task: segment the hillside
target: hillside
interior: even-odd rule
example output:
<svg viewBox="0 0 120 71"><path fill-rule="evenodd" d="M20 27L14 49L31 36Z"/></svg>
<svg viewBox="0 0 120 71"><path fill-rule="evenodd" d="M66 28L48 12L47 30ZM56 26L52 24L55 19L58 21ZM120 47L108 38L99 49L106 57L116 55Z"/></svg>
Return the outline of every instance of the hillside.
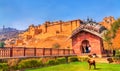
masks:
<svg viewBox="0 0 120 71"><path fill-rule="evenodd" d="M4 27L0 29L0 40L1 42L5 42L6 44L10 44L12 39L12 41L14 41L18 38L18 34L22 32L23 31L18 30L14 28L9 28L11 27L5 28Z"/></svg>
<svg viewBox="0 0 120 71"><path fill-rule="evenodd" d="M16 37L16 36L19 32L19 31L13 28L4 28L0 30L0 41L5 41L7 39L11 38Z"/></svg>

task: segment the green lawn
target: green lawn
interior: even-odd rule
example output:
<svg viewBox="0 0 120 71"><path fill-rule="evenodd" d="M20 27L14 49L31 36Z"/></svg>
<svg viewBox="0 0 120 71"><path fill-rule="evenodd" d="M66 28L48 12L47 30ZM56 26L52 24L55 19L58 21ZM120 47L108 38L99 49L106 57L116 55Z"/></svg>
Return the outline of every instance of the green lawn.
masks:
<svg viewBox="0 0 120 71"><path fill-rule="evenodd" d="M88 64L85 62L73 62L75 63L64 64L53 66L46 67L34 69L28 69L24 71L120 71L120 64L111 64L101 63L97 63L97 66L95 70L94 70L93 66L91 70L88 69Z"/></svg>

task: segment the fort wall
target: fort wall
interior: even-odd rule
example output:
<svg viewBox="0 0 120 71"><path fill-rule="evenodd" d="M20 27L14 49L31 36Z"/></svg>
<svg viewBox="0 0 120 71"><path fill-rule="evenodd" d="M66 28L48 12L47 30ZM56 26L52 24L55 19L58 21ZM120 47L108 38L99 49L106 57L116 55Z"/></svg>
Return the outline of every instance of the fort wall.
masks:
<svg viewBox="0 0 120 71"><path fill-rule="evenodd" d="M27 35L29 37L28 35L31 35L33 38L35 35L48 33L53 34L58 34L64 32L66 32L66 34L71 34L71 32L75 29L80 26L80 22L82 21L79 20L72 20L74 21L69 21L65 22L61 21L51 22L47 21L43 24L38 26L30 25L28 29L29 30L25 32L27 33L23 35L26 36L27 39Z"/></svg>

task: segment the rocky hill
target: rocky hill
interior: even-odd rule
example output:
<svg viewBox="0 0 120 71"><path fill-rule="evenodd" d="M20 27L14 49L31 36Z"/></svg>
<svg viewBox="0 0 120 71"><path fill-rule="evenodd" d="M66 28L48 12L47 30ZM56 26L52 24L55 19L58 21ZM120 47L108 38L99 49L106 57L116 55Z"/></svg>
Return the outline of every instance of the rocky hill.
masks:
<svg viewBox="0 0 120 71"><path fill-rule="evenodd" d="M6 44L10 44L8 42L8 40L14 39L14 41L18 38L18 34L22 32L23 31L18 30L14 28L9 28L11 27L5 28L4 27L0 29L0 41L2 42L6 42Z"/></svg>

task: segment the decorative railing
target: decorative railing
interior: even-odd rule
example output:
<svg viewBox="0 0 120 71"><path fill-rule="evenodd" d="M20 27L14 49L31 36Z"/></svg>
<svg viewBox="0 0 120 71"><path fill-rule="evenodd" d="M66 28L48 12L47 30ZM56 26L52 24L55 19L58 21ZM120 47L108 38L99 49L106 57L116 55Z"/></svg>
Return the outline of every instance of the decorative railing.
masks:
<svg viewBox="0 0 120 71"><path fill-rule="evenodd" d="M71 49L65 49L51 48L32 48L18 47L3 47L5 48L0 48L0 58L12 58L16 57L14 58L27 57L44 57L47 56L45 57L50 56L68 56L75 55L74 51Z"/></svg>

